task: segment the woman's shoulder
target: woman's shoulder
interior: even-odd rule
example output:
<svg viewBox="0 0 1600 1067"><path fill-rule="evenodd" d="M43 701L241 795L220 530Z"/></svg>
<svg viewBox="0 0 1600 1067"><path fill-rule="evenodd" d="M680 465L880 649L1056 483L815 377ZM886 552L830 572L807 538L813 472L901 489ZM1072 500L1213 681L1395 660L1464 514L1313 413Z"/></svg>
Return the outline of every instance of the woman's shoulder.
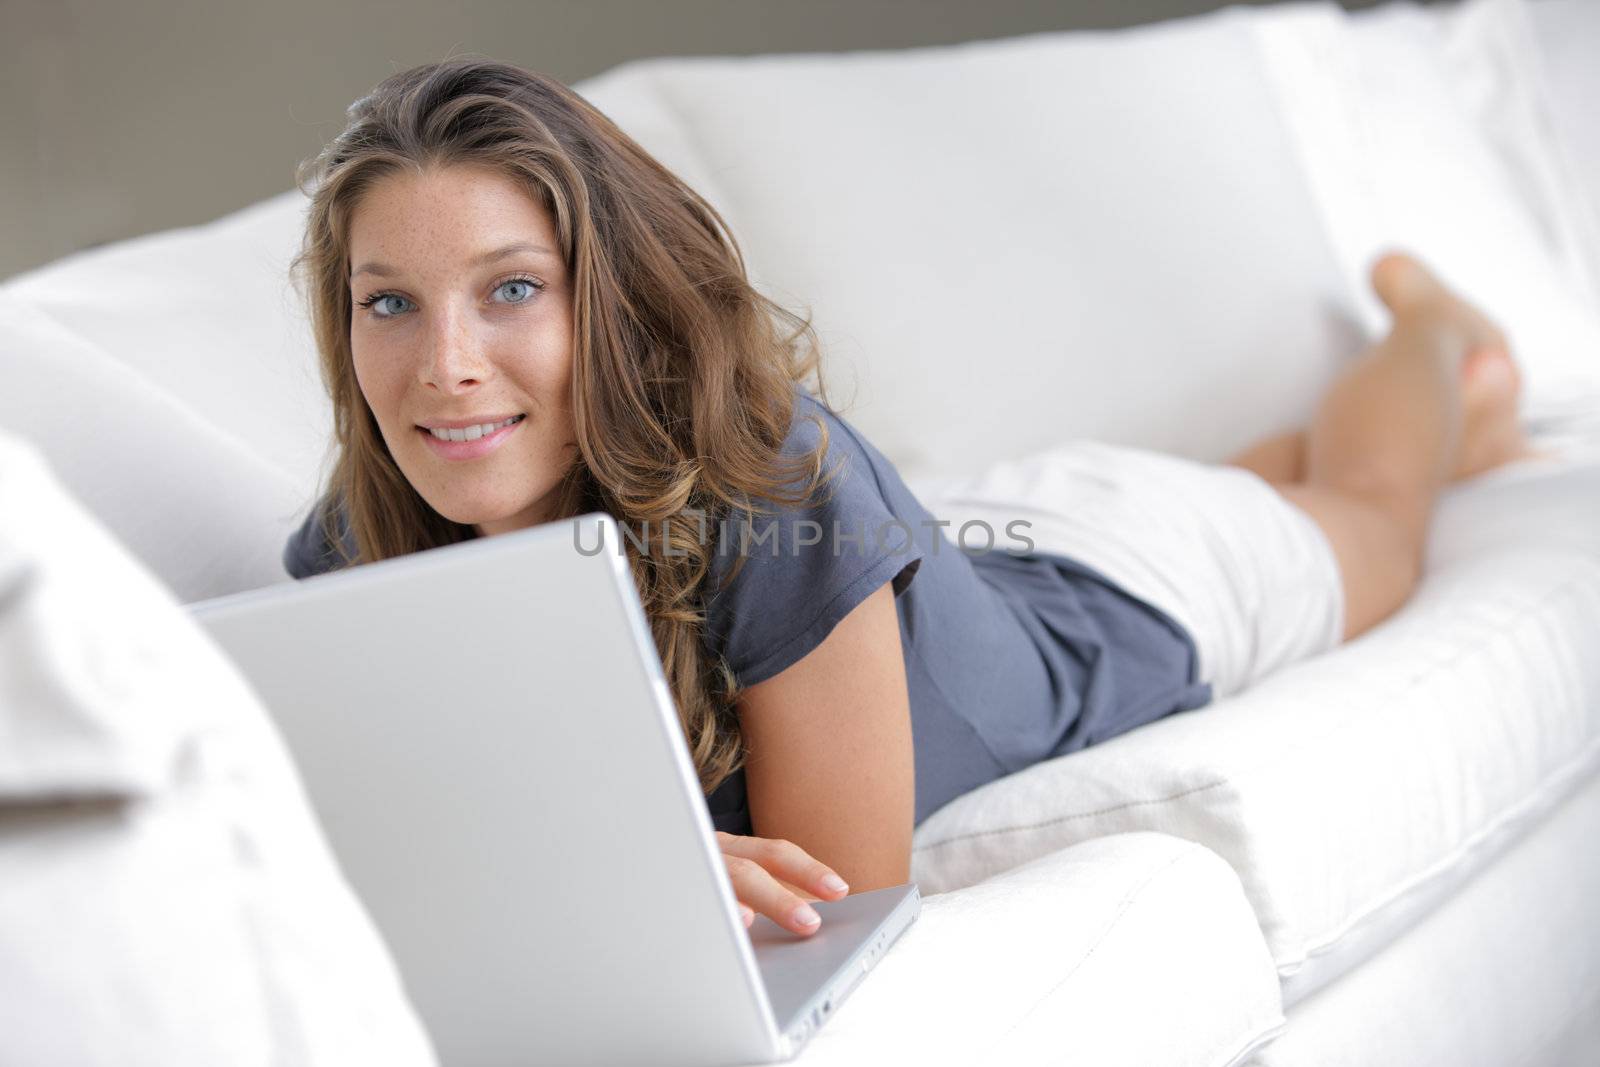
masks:
<svg viewBox="0 0 1600 1067"><path fill-rule="evenodd" d="M827 440L827 455L836 465L865 467L875 471L880 468L893 469L893 465L844 414L806 390L797 388L789 435L782 450L786 453L802 453L814 451L821 443L825 432Z"/></svg>
<svg viewBox="0 0 1600 1067"><path fill-rule="evenodd" d="M797 515L809 511L809 519L832 509L879 505L889 513L903 508L905 501L899 491L904 487L894 466L840 410L797 385L787 436L779 452L780 462L790 465L799 457L819 455L820 483L806 505L781 506L766 498L756 501L764 507ZM785 484L786 490L805 485L810 469Z"/></svg>
<svg viewBox="0 0 1600 1067"><path fill-rule="evenodd" d="M757 501L759 510L736 510L719 521L706 596L706 637L712 648L726 657L743 684L749 686L784 669L818 644L841 618L885 582L893 582L897 596L908 589L924 555L916 533L917 516L906 509L907 501L888 491L873 448L841 416L813 397L797 393L792 425L781 454L791 457L815 452L826 433L821 480L803 502Z"/></svg>
<svg viewBox="0 0 1600 1067"><path fill-rule="evenodd" d="M337 498L330 494L318 500L302 523L290 536L283 551L282 560L286 572L296 580L346 567L358 555L344 508Z"/></svg>
<svg viewBox="0 0 1600 1067"><path fill-rule="evenodd" d="M892 466L836 409L797 387L788 434L777 456L782 468L772 472L785 497L804 496L802 500L780 499L776 496L757 496L748 508L733 508L726 513L718 531L717 559L725 564L730 556L749 553L750 543L768 555L799 555L810 546L803 531L818 523L831 533L834 523L847 530L865 523L881 524L896 518L906 503L887 483L900 484ZM818 455L816 464L793 465L797 458ZM843 547L855 547L855 542L845 537Z"/></svg>

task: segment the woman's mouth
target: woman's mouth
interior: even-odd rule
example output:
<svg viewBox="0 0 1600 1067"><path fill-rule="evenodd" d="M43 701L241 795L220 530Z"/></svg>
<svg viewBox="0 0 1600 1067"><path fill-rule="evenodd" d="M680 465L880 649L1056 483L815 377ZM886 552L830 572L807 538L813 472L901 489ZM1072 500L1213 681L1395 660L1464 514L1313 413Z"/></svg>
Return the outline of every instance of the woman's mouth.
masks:
<svg viewBox="0 0 1600 1067"><path fill-rule="evenodd" d="M470 460L486 455L504 442L526 418L526 414L519 414L498 422L487 422L460 428L435 429L419 426L415 429L437 456L450 460Z"/></svg>

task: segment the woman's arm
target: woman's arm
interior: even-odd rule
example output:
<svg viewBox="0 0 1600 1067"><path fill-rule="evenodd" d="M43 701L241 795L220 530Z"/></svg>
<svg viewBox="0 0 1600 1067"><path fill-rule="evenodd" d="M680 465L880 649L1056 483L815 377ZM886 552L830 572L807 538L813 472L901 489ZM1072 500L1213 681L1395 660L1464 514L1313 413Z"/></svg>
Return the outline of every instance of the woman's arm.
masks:
<svg viewBox="0 0 1600 1067"><path fill-rule="evenodd" d="M911 718L898 619L891 584L885 583L837 624L820 646L779 674L744 690L739 703L740 720L749 751L744 770L754 835L790 841L841 875L855 892L908 883L915 800Z"/></svg>

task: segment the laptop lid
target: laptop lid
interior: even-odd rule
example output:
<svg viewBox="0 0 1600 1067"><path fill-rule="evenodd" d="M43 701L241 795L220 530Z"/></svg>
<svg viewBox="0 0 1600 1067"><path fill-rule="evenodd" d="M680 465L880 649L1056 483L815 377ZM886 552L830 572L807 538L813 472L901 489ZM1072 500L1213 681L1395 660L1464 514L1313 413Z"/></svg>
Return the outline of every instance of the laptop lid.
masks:
<svg viewBox="0 0 1600 1067"><path fill-rule="evenodd" d="M444 1064L514 1062L707 1064L767 1061L795 1050L779 1033L722 862L664 676L610 516L595 513L502 536L477 540L193 605L191 610L250 680L284 735L342 869L380 927Z"/></svg>

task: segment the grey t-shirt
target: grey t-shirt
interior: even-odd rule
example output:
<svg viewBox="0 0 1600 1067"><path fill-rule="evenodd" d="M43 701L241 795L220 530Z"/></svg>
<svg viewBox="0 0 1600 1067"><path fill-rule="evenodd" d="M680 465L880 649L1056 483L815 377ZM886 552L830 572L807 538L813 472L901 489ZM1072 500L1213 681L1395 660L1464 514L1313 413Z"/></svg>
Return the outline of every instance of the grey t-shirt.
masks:
<svg viewBox="0 0 1600 1067"><path fill-rule="evenodd" d="M890 461L841 417L801 391L784 452L808 452L820 439L811 415L824 420L830 436L825 466L843 468L819 491L822 503L724 523L711 574L719 582L744 544L745 565L729 587L707 598L706 644L726 656L740 683L750 686L777 674L819 645L836 624L886 581L893 581L913 723L916 823L968 791L1039 762L1102 741L1174 712L1208 705L1212 687L1196 680L1197 662L1192 636L1174 619L1075 559L1024 550L1026 528L993 530L993 550L982 530L943 525L915 498ZM717 829L751 834L742 770L714 790L707 801Z"/></svg>
<svg viewBox="0 0 1600 1067"><path fill-rule="evenodd" d="M994 530L994 549L976 529L958 547L959 530L939 524L913 495L890 462L844 420L799 389L785 454L807 453L820 439L812 414L829 427L828 468L838 470L807 508L766 504L773 512L706 523L718 543L704 595L706 648L725 657L743 686L775 676L818 646L840 620L886 582L893 582L913 724L916 822L972 789L1046 759L1066 754L1176 712L1208 705L1212 687L1196 680L1197 661L1191 635L1169 615L1123 591L1101 574L1070 558L1021 550L1026 530ZM313 513L285 547L284 566L297 578L340 566ZM752 833L742 770L707 796L715 828L738 834ZM729 585L721 586L742 547L747 560Z"/></svg>

